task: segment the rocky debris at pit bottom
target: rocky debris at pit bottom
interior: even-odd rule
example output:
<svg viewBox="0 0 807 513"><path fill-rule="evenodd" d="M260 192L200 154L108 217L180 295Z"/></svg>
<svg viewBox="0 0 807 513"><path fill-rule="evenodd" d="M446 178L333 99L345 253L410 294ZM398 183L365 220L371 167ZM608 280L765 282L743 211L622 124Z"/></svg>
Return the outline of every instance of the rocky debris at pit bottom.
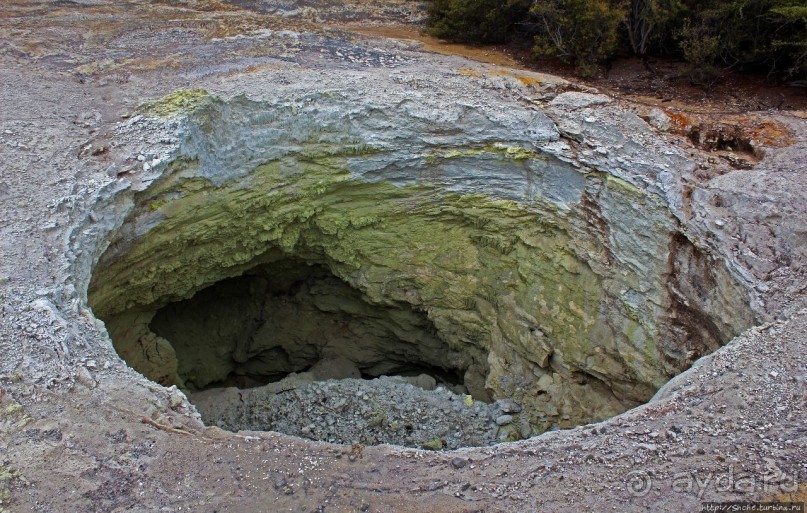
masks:
<svg viewBox="0 0 807 513"><path fill-rule="evenodd" d="M191 397L206 423L231 431L250 430L269 430L311 439L336 443L391 444L436 450L490 445L505 439L497 422L504 409L512 411L521 407L510 400L487 404L456 393L440 385L430 390L413 385L409 381L428 382L426 378L415 379L396 376L367 380L350 378L337 380L313 381L309 373L291 374L278 382L250 389L220 388L194 393Z"/></svg>

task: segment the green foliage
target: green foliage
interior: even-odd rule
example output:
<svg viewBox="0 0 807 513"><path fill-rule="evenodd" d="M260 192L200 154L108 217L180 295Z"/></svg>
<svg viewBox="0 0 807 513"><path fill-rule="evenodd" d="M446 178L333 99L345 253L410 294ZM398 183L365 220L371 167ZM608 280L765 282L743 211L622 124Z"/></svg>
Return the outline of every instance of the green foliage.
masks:
<svg viewBox="0 0 807 513"><path fill-rule="evenodd" d="M680 17L683 10L682 0L624 0L623 8L627 10L625 18L625 32L632 51L636 55L644 57L653 46L659 51L663 50L665 43L669 40L669 36Z"/></svg>
<svg viewBox="0 0 807 513"><path fill-rule="evenodd" d="M694 84L707 86L712 84L719 76L719 70L714 64L719 58L721 41L718 36L703 24L694 25L690 20L686 20L683 27L678 34L681 48L684 58L690 65L689 74L690 81Z"/></svg>
<svg viewBox="0 0 807 513"><path fill-rule="evenodd" d="M781 4L772 8L769 14L771 21L782 30L777 30L772 42L772 46L775 50L783 53L788 67L786 71L791 76L807 77L807 7L802 0L792 0L788 2L777 2Z"/></svg>
<svg viewBox="0 0 807 513"><path fill-rule="evenodd" d="M498 43L506 41L515 24L526 17L531 2L527 0L435 0L429 7L430 25L429 32L436 37L466 43L476 44L487 43Z"/></svg>
<svg viewBox="0 0 807 513"><path fill-rule="evenodd" d="M713 65L742 70L756 70L784 74L788 76L804 75L807 68L807 7L802 0L688 0L684 28L678 35L683 57L692 64L693 69Z"/></svg>
<svg viewBox="0 0 807 513"><path fill-rule="evenodd" d="M725 69L762 71L787 79L807 77L807 7L804 0L494 0L434 0L429 8L431 33L437 37L468 43L500 42L511 39L515 33L524 40L535 36L534 53L541 56L554 56L575 63L580 74L591 75L604 63L623 50L645 58L651 55L674 55L684 59L691 64L690 78L693 82L708 85Z"/></svg>
<svg viewBox="0 0 807 513"><path fill-rule="evenodd" d="M618 30L626 15L620 4L610 0L542 0L534 3L531 12L538 20L538 30L534 50L537 55L554 55L574 62L579 73L584 76L590 76L595 74L599 66L615 53L618 43Z"/></svg>

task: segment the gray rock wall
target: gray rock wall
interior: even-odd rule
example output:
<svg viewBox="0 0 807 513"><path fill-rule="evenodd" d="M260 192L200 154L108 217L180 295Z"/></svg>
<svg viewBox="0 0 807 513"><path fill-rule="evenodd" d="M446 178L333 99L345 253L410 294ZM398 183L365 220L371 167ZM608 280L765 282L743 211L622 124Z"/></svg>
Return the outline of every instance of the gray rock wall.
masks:
<svg viewBox="0 0 807 513"><path fill-rule="evenodd" d="M170 302L185 299L205 287L271 260L277 253L324 266L359 292L369 304L386 307L403 304L425 313L451 351L464 355L465 383L474 395L518 399L537 432L555 425L567 426L610 416L650 398L655 390L701 355L726 342L755 320L745 291L722 264L688 238L681 217L680 170L693 166L680 152L661 143L643 121L608 104L603 97L571 92L558 96L545 112L513 103L487 104L462 97L448 104L439 96L416 94L357 101L354 91L329 91L257 101L241 97L226 101L199 94L190 109L181 94L150 106L123 131L170 131L175 142L146 168L148 178L132 189L112 194L109 201L124 226L109 234L110 246L96 267L89 301L97 315L109 321L112 334L127 330L134 336L116 341L119 351L140 344L143 329L120 328L114 319L132 312L152 312Z"/></svg>

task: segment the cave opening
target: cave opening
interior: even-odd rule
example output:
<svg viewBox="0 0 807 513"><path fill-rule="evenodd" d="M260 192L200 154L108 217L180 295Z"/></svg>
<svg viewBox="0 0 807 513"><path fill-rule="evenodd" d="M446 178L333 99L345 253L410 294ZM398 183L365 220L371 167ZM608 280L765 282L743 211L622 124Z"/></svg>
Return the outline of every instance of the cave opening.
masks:
<svg viewBox="0 0 807 513"><path fill-rule="evenodd" d="M525 422L504 429L494 421L506 411L521 410L515 403L491 403L484 390L471 395L464 383L470 359L444 340L427 313L404 301L373 302L358 289L336 276L326 264L270 252L266 261L236 276L223 279L196 292L191 297L124 313L107 321L117 351L132 367L164 385L179 385L207 423L229 430L270 430L338 443L388 443L437 449L477 446L530 435L533 429Z"/></svg>
<svg viewBox="0 0 807 513"><path fill-rule="evenodd" d="M225 279L201 290L188 299L169 303L157 310L148 326L153 333L169 342L176 355L178 383L189 392L215 387L235 387L243 389L280 381L293 373L305 373L315 380L355 378L369 379L392 375L410 378L412 382L438 383L459 393L465 393L459 355L442 340L425 312L415 310L409 304L374 305L367 301L358 290L333 275L326 266L289 258L251 268L240 276Z"/></svg>

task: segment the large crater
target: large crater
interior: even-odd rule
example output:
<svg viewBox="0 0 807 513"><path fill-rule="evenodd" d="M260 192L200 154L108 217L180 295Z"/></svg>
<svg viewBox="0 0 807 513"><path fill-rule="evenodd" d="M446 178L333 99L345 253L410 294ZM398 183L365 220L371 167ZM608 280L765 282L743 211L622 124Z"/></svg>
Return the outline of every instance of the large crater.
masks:
<svg viewBox="0 0 807 513"><path fill-rule="evenodd" d="M106 209L115 222L93 272L88 299L96 315L105 321L117 352L138 372L164 385L178 385L196 401L205 420L232 429L273 429L336 441L351 441L337 433L282 421L290 410L276 397L333 378L376 379L378 387L421 385L425 390L402 395L420 400L424 408L443 408L436 393L461 417L463 407L475 418L506 414L490 437L509 440L607 418L647 401L663 383L755 322L746 291L700 241L691 239L682 221L680 186L668 182L670 169L692 164L663 143L646 144L652 133L638 118L617 111L599 97L570 92L557 97L547 112L522 108L506 109L458 103L447 109L407 100L373 105L337 92L281 100L219 99L200 92L182 92L149 106L121 130L127 134L158 133L167 141L159 154L146 156L142 179L131 188L111 188ZM365 418L367 430L382 423L375 409L350 402L335 415ZM423 439L403 437L362 437L364 441L423 445ZM481 434L462 438L454 446L487 443ZM437 447L452 446L441 432L429 432ZM336 393L338 383L330 382L318 394ZM609 124L616 116L634 135ZM395 429L418 430L386 420ZM323 415L307 404L309 415Z"/></svg>

